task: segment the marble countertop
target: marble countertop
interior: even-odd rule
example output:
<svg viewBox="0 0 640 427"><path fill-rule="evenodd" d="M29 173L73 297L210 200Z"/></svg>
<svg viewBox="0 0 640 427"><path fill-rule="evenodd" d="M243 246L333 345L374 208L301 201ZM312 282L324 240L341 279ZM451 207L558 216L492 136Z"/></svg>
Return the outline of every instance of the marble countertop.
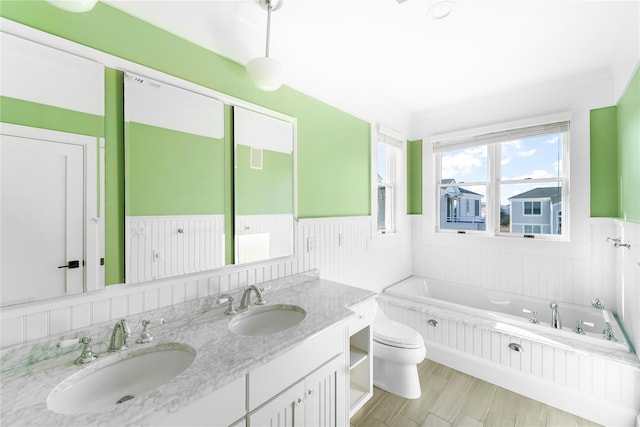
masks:
<svg viewBox="0 0 640 427"><path fill-rule="evenodd" d="M292 328L266 336L240 336L229 331L228 323L232 317L224 314L226 304L191 302L192 307L186 307L185 315L168 320L165 324L152 326L154 341L147 344L136 344L133 332L129 348L117 353L108 353L98 345L92 349L101 355L97 361L124 359L131 352L164 343L181 343L193 347L197 353L194 362L177 377L165 384L118 406L117 410L100 413L65 415L51 412L46 405L47 397L53 388L66 378L84 368L73 363L79 352L79 345L71 352L3 372L1 387L1 424L6 425L58 425L62 426L87 425L147 425L164 413L173 412L203 397L295 347L333 325L353 315L350 306L374 296L374 292L319 279L314 279L300 284L265 292L266 304L295 304L306 309L306 319ZM12 357L4 355L3 364Z"/></svg>

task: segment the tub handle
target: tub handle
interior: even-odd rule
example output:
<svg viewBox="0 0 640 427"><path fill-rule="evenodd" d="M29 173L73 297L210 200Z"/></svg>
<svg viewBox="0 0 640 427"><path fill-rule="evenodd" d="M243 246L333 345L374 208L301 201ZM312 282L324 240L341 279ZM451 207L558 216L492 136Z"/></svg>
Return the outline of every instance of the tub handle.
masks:
<svg viewBox="0 0 640 427"><path fill-rule="evenodd" d="M438 325L438 321L434 319L429 319L427 323L432 326L435 327L439 326Z"/></svg>
<svg viewBox="0 0 640 427"><path fill-rule="evenodd" d="M524 352L524 351L523 347L519 344L515 343L511 343L508 345L510 349L516 352Z"/></svg>

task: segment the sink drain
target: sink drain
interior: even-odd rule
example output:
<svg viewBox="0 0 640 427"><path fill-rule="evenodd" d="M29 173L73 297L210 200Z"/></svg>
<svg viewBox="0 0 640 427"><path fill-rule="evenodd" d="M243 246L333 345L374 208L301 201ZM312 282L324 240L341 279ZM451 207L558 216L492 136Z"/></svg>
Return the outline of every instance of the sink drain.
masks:
<svg viewBox="0 0 640 427"><path fill-rule="evenodd" d="M116 402L116 404L120 404L130 400L134 398L136 396L130 395L126 395L122 397Z"/></svg>

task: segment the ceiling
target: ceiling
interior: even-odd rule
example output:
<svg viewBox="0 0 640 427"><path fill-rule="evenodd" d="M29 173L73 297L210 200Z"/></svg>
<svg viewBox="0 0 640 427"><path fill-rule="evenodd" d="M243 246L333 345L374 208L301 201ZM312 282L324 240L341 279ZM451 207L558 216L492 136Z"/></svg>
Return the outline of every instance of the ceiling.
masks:
<svg viewBox="0 0 640 427"><path fill-rule="evenodd" d="M519 88L613 67L633 39L640 37L640 1L514 0L491 1L477 0L456 0L449 16L440 20L430 17L429 10L436 0L407 0L400 3L395 0L284 0L283 6L272 14L270 56L283 63L287 71L285 84L364 119L390 124L399 123L413 115ZM266 13L254 0L159 0L102 0L117 8L242 64L254 57L265 55ZM638 43L632 41L632 56L639 59Z"/></svg>

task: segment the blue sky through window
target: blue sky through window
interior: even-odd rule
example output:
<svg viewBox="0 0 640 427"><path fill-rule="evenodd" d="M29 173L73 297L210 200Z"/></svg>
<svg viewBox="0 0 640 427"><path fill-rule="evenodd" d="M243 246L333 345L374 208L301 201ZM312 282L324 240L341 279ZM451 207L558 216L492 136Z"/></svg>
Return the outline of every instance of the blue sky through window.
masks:
<svg viewBox="0 0 640 427"><path fill-rule="evenodd" d="M500 180L505 181L544 178L562 177L562 138L560 134L553 134L505 142L501 144L501 175ZM486 146L479 146L444 152L442 156L442 179L455 179L457 183L466 182L483 182L488 181L487 156ZM512 184L502 189L507 191L501 191L501 205L509 205L508 198L536 187L557 186L555 182L548 183L537 183L533 186L529 184Z"/></svg>

